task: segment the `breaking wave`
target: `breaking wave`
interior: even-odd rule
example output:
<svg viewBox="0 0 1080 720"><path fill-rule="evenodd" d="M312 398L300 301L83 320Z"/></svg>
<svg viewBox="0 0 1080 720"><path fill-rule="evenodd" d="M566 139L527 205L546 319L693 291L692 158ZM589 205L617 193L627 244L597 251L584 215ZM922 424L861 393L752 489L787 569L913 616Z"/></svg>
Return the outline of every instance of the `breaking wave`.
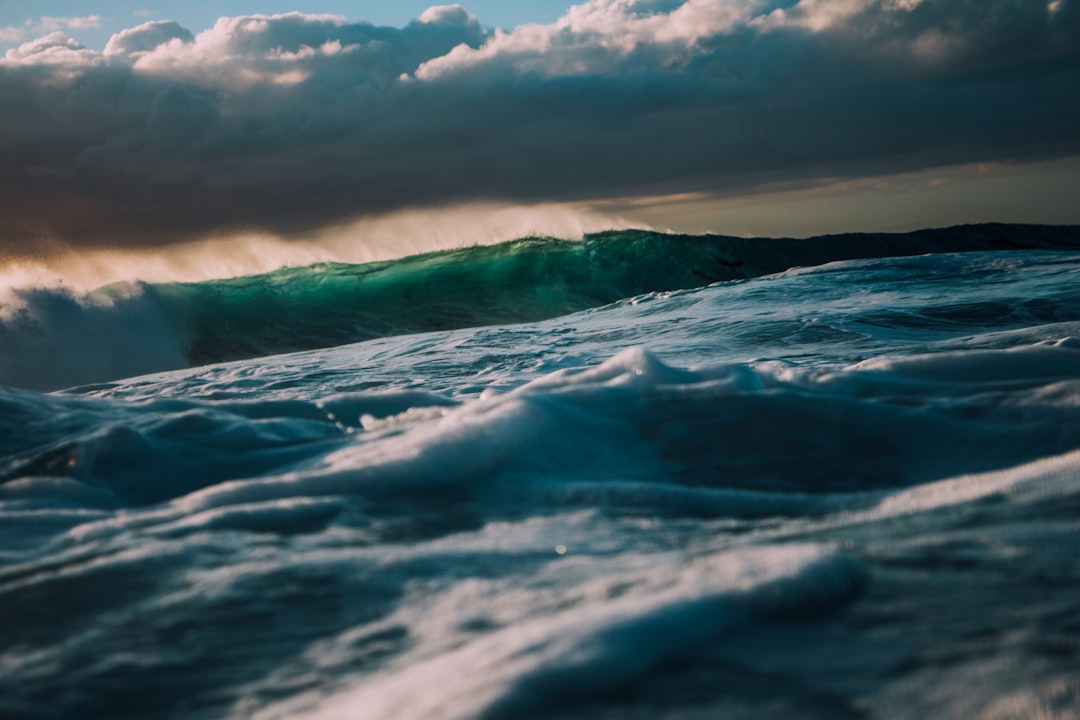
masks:
<svg viewBox="0 0 1080 720"><path fill-rule="evenodd" d="M197 282L115 283L84 294L56 288L13 288L0 298L0 384L47 390L159 371L340 345L393 335L533 321L560 316L649 292L691 288L838 260L970 251L1080 248L1079 227L987 224L898 234L848 234L805 239L776 239L673 235L641 230L621 230L588 235L581 241L531 236L499 244L433 252L394 260L360 264L328 263L282 268L270 273Z"/></svg>
<svg viewBox="0 0 1080 720"><path fill-rule="evenodd" d="M387 720L689 718L1077 717L1080 706L1080 601L1080 253L1059 251L955 253L840 262L688 290L650 293L542 322L411 335L108 382L53 394L0 386L0 717L33 720L99 719ZM180 307L170 294L319 276L312 268L199 285L114 288L86 297L24 293L77 333L79 342L121 343L122 352L190 352L156 324ZM597 268L624 250L640 265L652 241L670 258L683 242L690 273L764 271L767 252L788 263L782 244L633 235L618 247L602 238L575 245L538 239L517 243L531 259L518 293L554 282L540 272L541 251L570 253L553 266L578 278L623 276ZM487 254L474 250L369 267L359 286L387 271L428 276L511 257L513 244ZM883 250L866 237L832 240L831 252ZM110 319L124 301L132 309L128 331ZM446 278L416 292L426 299L452 286Z"/></svg>

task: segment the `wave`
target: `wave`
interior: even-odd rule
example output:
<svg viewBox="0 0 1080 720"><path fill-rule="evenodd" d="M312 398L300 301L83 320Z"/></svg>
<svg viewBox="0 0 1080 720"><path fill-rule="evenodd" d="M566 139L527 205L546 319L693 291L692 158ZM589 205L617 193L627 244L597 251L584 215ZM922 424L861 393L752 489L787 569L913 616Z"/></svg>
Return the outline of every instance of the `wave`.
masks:
<svg viewBox="0 0 1080 720"><path fill-rule="evenodd" d="M526 325L411 336L170 373L50 395L0 386L0 605L6 617L0 716L33 719L178 716L254 718L434 718L853 717L874 706L922 717L1072 716L1079 632L1068 591L1080 583L1075 526L1080 497L1080 256L1073 252L981 252L845 262L679 292L646 294L599 309ZM160 296L141 295L144 318L167 309Z"/></svg>
<svg viewBox="0 0 1080 720"><path fill-rule="evenodd" d="M841 260L989 250L1080 250L1080 226L986 224L894 234L846 234L803 239L779 239L676 235L640 230L607 231L574 241L532 236L490 246L462 248L364 264L322 263L256 275L190 283L118 283L83 294L56 288L10 289L0 307L0 384L36 389L54 389L152 372L333 346L400 334L535 321L567 314L649 292L679 290Z"/></svg>
<svg viewBox="0 0 1080 720"><path fill-rule="evenodd" d="M1053 590L1075 582L1075 509L1078 497L1077 347L1062 343L1014 345L996 373L964 371L998 364L1004 351L977 349L834 366L830 373L773 366L667 364L638 347L599 364L546 375L509 392L456 401L428 393L364 392L313 400L200 402L165 399L139 403L0 390L0 444L18 464L0 465L0 603L12 613L10 670L0 676L0 716L35 718L160 716L159 709L197 702L218 717L396 718L665 717L686 704L717 703L698 717L727 717L733 682L755 681L742 701L767 718L780 701L787 717L851 717L835 711L800 712L826 676L846 678L853 662L869 669L843 692L863 697L900 671L954 687L981 655L983 639L1005 636L992 680L933 701L963 704L923 716L964 717L963 709L997 701L1003 674L1025 668L1021 688L1068 679L1074 667L1011 635L1024 611L1035 616L1021 631L1061 639L1050 648L1073 648L1074 622ZM944 647L958 649L931 677L895 659ZM130 700L132 687L150 688L151 706ZM796 680L777 684L775 667L787 667ZM60 692L50 667L66 668Z"/></svg>

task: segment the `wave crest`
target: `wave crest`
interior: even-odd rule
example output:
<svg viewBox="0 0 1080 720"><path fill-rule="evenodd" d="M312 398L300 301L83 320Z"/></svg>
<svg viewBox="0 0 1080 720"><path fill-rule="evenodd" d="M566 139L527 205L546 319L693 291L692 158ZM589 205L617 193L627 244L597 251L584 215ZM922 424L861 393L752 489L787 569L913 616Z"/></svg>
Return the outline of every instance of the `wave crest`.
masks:
<svg viewBox="0 0 1080 720"><path fill-rule="evenodd" d="M327 262L241 277L195 282L113 284L82 295L58 288L13 289L0 304L0 383L35 389L54 389L170 369L328 347L400 334L536 321L576 312L649 292L683 289L839 260L967 251L1080 248L1080 227L981 225L890 235L850 234L799 240L670 235L644 230L607 231L573 241L531 236L499 244L433 252L394 260L354 264Z"/></svg>

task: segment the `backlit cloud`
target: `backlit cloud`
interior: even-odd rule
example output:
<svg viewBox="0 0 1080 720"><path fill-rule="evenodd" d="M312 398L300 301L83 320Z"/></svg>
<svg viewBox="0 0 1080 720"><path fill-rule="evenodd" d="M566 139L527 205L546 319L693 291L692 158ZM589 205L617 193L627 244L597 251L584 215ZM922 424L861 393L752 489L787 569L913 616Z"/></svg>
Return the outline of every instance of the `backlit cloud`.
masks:
<svg viewBox="0 0 1080 720"><path fill-rule="evenodd" d="M194 36L190 31L173 21L156 21L145 23L133 28L124 30L114 35L109 41L104 50L106 56L116 55L125 56L135 59L139 56L153 51L168 43L175 41L180 45L189 44L194 41Z"/></svg>
<svg viewBox="0 0 1080 720"><path fill-rule="evenodd" d="M6 53L5 60L8 64L25 66L42 65L64 65L80 73L88 69L101 64L101 57L96 53L84 47L60 31L54 31L42 37L25 43ZM47 81L52 78L42 77L42 81Z"/></svg>
<svg viewBox="0 0 1080 720"><path fill-rule="evenodd" d="M459 5L433 7L404 28L379 27L334 16L293 13L225 18L198 33L169 21L148 22L116 34L100 54L57 32L23 44L0 61L0 129L0 239L15 252L30 252L46 237L98 246L166 242L234 229L292 233L396 208L477 200L552 201L679 193L724 193L786 180L872 176L962 163L1044 159L1080 153L1080 6L1079 0L958 2L947 0L594 0L572 8L556 23L491 31Z"/></svg>

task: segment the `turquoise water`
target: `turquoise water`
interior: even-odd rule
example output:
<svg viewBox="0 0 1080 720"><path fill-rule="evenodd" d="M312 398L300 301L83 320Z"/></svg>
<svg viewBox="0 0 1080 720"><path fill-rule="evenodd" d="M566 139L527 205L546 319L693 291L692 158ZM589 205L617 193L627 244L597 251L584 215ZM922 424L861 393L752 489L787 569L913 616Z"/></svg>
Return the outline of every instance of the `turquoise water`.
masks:
<svg viewBox="0 0 1080 720"><path fill-rule="evenodd" d="M693 288L716 282L748 278L837 260L986 250L1075 249L1075 230L1067 227L984 225L892 235L851 234L801 240L668 235L638 230L604 232L573 241L537 237L359 265L335 263L283 268L273 273L191 283L121 283L80 295L60 288L18 288L0 296L0 335L5 345L0 357L0 383L46 391L165 370L320 348L402 334L536 321L565 315L651 292Z"/></svg>

